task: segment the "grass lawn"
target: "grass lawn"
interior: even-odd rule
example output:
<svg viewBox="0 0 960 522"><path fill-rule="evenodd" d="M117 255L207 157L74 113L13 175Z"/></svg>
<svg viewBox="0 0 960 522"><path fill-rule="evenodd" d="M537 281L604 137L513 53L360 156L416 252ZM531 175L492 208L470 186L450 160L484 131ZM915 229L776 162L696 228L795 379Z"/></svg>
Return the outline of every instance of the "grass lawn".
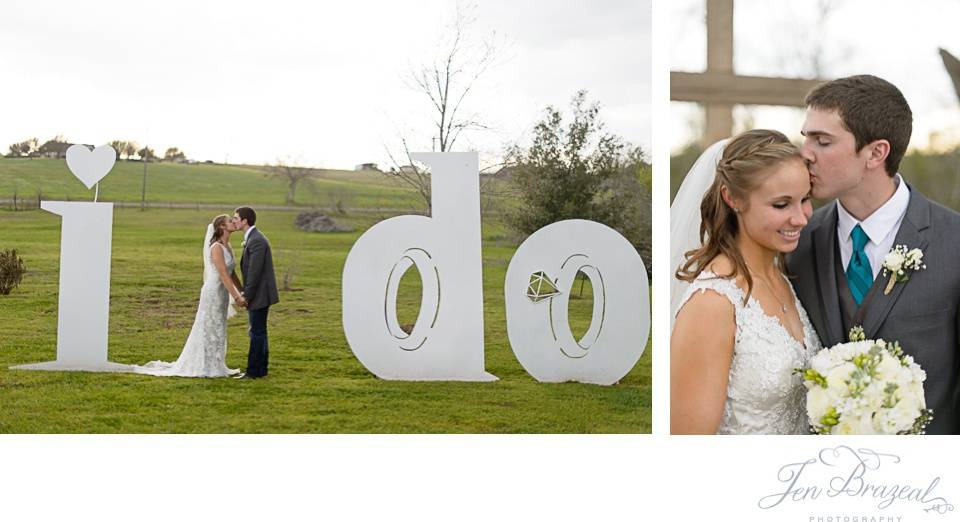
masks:
<svg viewBox="0 0 960 522"><path fill-rule="evenodd" d="M15 212L0 210L0 249L18 248L29 270L20 288L0 300L0 405L0 433L253 432L618 432L649 433L651 428L651 351L649 345L637 366L616 386L537 383L517 362L507 340L502 281L515 246L503 226L485 220L483 233L486 369L501 379L494 383L398 382L377 380L352 356L341 326L341 273L347 252L362 231L374 223L374 218L344 218L358 233L310 234L293 228L293 212L262 212L257 226L272 240L278 280L286 270L294 270L293 291L281 291L281 303L270 310L270 377L259 380L162 378L138 375L71 372L11 371L8 366L56 359L60 217L41 211ZM122 363L144 363L151 360L176 360L193 322L202 275L201 244L205 227L215 213L207 211L157 209L147 211L115 210L113 244L109 359ZM253 193L255 203L282 204L286 187L256 171L237 172L223 191L221 178L204 180L219 169L240 167L151 165L158 172L169 167L168 179L156 175L155 199L182 201L224 202L224 213ZM139 199L138 164L120 162L101 187L101 200ZM1 160L0 165L0 197L47 175L37 167L47 160ZM400 202L408 201L409 192L379 183L359 184L332 176L325 182L337 183L364 204L391 194ZM230 322L227 364L233 368L245 366L247 345L245 314ZM400 317L414 317L419 301L416 277L404 277ZM587 284L584 299L570 303L574 332L585 332L591 301ZM90 195L63 167L48 183L64 182L61 192L44 188L58 198L65 194ZM232 241L237 251L242 238L237 234Z"/></svg>
<svg viewBox="0 0 960 522"><path fill-rule="evenodd" d="M155 202L202 203L223 203L232 208L240 204L285 205L288 186L280 179L268 176L260 167L208 164L149 163L146 200ZM333 207L338 201L347 208L409 208L419 202L413 192L378 173L334 170L320 170L316 177L297 187L296 204ZM50 159L13 159L0 157L0 199L10 200L16 191L19 198L36 200L39 191L44 199L93 201L94 191L86 188L68 169L64 160ZM118 161L112 171L100 183L99 201L140 202L143 182L143 164L139 162Z"/></svg>

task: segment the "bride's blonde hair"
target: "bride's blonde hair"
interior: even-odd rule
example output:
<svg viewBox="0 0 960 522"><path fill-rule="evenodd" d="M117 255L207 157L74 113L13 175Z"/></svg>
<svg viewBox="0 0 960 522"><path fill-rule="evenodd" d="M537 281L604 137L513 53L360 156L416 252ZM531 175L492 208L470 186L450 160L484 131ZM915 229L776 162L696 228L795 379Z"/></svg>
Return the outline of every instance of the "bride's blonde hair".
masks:
<svg viewBox="0 0 960 522"><path fill-rule="evenodd" d="M225 226L230 217L226 214L222 214L215 217L212 223L214 228L213 235L211 239L210 244L211 245L216 242L222 237Z"/></svg>
<svg viewBox="0 0 960 522"><path fill-rule="evenodd" d="M718 255L725 255L734 264L729 274L716 274L729 280L743 274L747 287L745 303L752 291L753 281L745 261L736 244L739 227L737 215L723 199L721 188L725 186L730 197L746 201L748 195L763 182L762 173L769 172L770 168L791 160L801 160L800 151L782 133L772 130L756 129L739 134L728 142L718 163L714 181L704 196L701 203L700 247L685 253L686 261L676 272L675 278L692 283ZM785 270L785 256L781 251L778 255L777 263L781 270Z"/></svg>

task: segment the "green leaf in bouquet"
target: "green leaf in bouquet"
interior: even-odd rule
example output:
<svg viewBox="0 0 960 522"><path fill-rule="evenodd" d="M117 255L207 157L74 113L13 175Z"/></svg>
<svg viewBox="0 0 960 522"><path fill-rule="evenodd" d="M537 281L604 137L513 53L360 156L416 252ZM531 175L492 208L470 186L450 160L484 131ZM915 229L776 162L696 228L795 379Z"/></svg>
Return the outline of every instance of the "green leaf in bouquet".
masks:
<svg viewBox="0 0 960 522"><path fill-rule="evenodd" d="M896 390L899 388L899 385L895 383L887 383L884 389L884 395L885 397L882 406L885 408L894 408L899 401L895 395Z"/></svg>
<svg viewBox="0 0 960 522"><path fill-rule="evenodd" d="M819 423L826 428L826 432L829 432L829 429L838 424L840 416L835 407L831 406L821 418Z"/></svg>
<svg viewBox="0 0 960 522"><path fill-rule="evenodd" d="M900 361L902 366L908 366L908 364L904 357L904 353L898 341L886 343L886 349L889 354L896 358Z"/></svg>
<svg viewBox="0 0 960 522"><path fill-rule="evenodd" d="M825 377L815 370L811 368L806 369L802 368L798 368L794 370L794 374L800 374L805 381L808 381L822 388L827 388L827 381Z"/></svg>

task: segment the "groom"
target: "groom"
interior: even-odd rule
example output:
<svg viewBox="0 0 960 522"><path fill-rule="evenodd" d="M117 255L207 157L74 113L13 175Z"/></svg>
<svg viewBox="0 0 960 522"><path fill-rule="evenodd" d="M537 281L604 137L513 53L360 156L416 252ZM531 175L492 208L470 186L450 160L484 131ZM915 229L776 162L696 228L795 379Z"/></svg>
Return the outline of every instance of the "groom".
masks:
<svg viewBox="0 0 960 522"><path fill-rule="evenodd" d="M257 217L255 211L249 207L238 207L235 212L233 219L235 227L244 232L243 250L240 263L243 280L243 287L241 305L245 306L248 310L250 344L247 368L243 378L259 378L267 375L269 348L267 332L267 319L270 306L279 302L270 244L266 237L255 227Z"/></svg>
<svg viewBox="0 0 960 522"><path fill-rule="evenodd" d="M896 340L926 372L925 391L927 407L934 409L934 420L926 430L932 434L960 434L960 335L960 257L957 246L960 239L960 214L929 201L897 173L912 133L912 113L903 95L893 84L874 76L861 75L831 81L815 87L806 98L807 111L802 133L805 138L801 150L810 170L813 197L820 199L835 199L815 212L787 263L795 289L825 347L846 341L850 327L861 325L868 339ZM910 280L889 285L890 274L883 275L884 256L897 245L921 249L926 269L910 273Z"/></svg>

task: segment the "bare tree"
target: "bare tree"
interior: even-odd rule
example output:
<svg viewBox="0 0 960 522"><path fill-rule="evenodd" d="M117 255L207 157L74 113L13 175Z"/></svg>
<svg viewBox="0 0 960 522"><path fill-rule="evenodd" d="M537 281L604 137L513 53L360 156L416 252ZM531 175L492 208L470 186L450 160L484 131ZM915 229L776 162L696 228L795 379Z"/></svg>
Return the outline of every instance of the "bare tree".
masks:
<svg viewBox="0 0 960 522"><path fill-rule="evenodd" d="M828 23L837 10L843 6L846 0L818 0L811 6L804 6L805 9L810 9L813 15L809 27L804 27L800 24L786 22L783 26L794 32L796 36L803 35L804 42L794 46L793 54L782 57L778 66L786 68L792 64L800 75L812 78L828 78L837 65L847 64L853 55L853 50L848 43L840 42L835 38L828 38Z"/></svg>
<svg viewBox="0 0 960 522"><path fill-rule="evenodd" d="M314 169L307 167L297 166L288 160L277 160L276 164L268 167L268 176L275 176L285 181L288 185L288 192L286 198L286 203L290 205L294 204L297 186L304 180L308 179L315 174Z"/></svg>
<svg viewBox="0 0 960 522"><path fill-rule="evenodd" d="M479 79L498 62L505 48L503 41L494 33L478 42L470 33L470 28L475 22L475 5L463 5L458 3L454 18L438 46L439 50L436 59L412 68L405 82L412 89L423 94L429 101L431 120L431 150L442 152L452 151L465 131L490 129L477 113L469 111L465 104ZM407 136L401 134L400 139L402 150L396 153L386 148L393 166L386 175L413 188L423 200L427 210L431 211L430 174L412 162L410 142Z"/></svg>
<svg viewBox="0 0 960 522"><path fill-rule="evenodd" d="M126 141L128 142L123 142L124 146L123 150L123 154L129 159L133 156L138 153L139 147L137 143L130 141Z"/></svg>

